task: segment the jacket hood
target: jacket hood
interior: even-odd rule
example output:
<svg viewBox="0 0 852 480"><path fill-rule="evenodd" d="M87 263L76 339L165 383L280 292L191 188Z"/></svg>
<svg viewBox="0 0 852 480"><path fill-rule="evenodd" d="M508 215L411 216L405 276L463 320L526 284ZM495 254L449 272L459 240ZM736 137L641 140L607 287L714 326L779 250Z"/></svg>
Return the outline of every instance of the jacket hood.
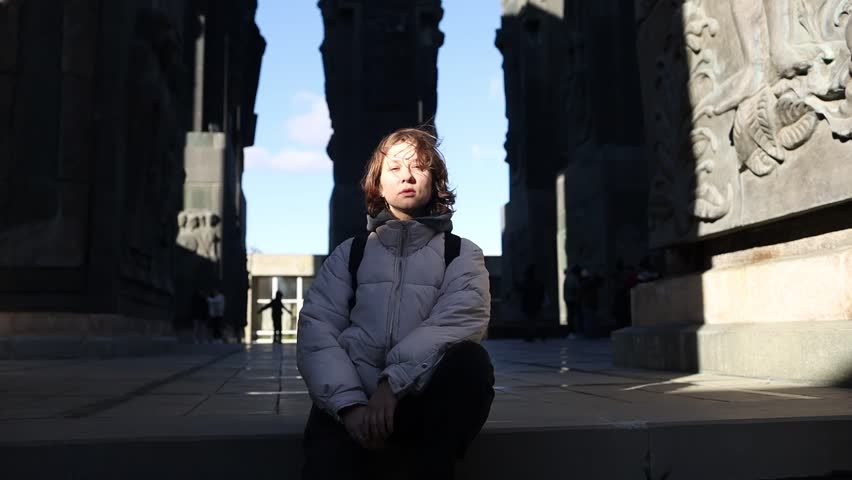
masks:
<svg viewBox="0 0 852 480"><path fill-rule="evenodd" d="M451 220L453 213L451 212L441 215L418 217L412 220L424 225L437 232L451 232L453 227L452 220ZM367 215L367 230L371 232L375 231L381 226L389 222L404 222L394 217L386 208L375 217Z"/></svg>

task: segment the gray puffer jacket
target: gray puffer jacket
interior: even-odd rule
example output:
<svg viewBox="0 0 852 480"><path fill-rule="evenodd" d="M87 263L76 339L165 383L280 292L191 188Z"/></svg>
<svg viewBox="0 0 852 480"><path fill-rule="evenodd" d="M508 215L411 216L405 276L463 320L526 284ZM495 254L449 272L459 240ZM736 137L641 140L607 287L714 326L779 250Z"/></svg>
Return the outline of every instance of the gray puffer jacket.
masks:
<svg viewBox="0 0 852 480"><path fill-rule="evenodd" d="M486 330L490 316L489 280L481 249L467 239L462 239L459 256L444 270L444 233L452 230L451 214L400 222L385 211L376 218L368 217L369 236L358 272L357 302L350 313L349 301L353 293L348 263L352 239L345 241L326 259L312 285L299 316L297 347L297 364L314 403L336 417L341 408L366 403L382 379L387 378L392 389L399 397L423 390L447 347L464 340L480 341Z"/></svg>

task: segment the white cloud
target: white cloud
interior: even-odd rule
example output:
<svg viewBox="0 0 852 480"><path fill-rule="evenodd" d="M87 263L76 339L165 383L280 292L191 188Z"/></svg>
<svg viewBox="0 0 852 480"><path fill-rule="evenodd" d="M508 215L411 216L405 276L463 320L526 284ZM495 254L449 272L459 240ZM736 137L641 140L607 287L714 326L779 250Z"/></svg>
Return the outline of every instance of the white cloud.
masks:
<svg viewBox="0 0 852 480"><path fill-rule="evenodd" d="M245 169L254 168L271 169L292 172L323 172L332 170L332 164L325 151L332 132L328 109L324 96L308 91L299 91L290 98L296 112L284 119L283 134L285 147L274 153L260 145L245 149Z"/></svg>
<svg viewBox="0 0 852 480"><path fill-rule="evenodd" d="M312 149L300 149L286 148L274 154L262 147L255 147L245 148L245 168L262 168L279 170L291 172L323 172L332 170L332 162L322 150Z"/></svg>
<svg viewBox="0 0 852 480"><path fill-rule="evenodd" d="M491 101L502 99L504 97L504 93L503 80L502 76L494 76L490 81L488 89L488 99Z"/></svg>
<svg viewBox="0 0 852 480"><path fill-rule="evenodd" d="M324 96L309 91L299 91L290 99L295 103L307 107L307 111L287 118L285 122L285 135L288 141L305 147L318 148L323 148L327 145L332 132L328 109Z"/></svg>

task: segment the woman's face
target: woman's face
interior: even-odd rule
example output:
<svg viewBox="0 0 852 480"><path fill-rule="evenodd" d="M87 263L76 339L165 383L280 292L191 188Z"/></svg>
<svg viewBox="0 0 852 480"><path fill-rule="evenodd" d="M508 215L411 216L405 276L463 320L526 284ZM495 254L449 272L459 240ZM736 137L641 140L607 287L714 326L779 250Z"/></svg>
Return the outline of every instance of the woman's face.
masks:
<svg viewBox="0 0 852 480"><path fill-rule="evenodd" d="M380 179L381 193L390 207L392 214L402 220L406 220L423 215L432 195L432 183L431 172L426 168L418 164L416 151L412 143L402 142L392 146L383 160L382 171Z"/></svg>

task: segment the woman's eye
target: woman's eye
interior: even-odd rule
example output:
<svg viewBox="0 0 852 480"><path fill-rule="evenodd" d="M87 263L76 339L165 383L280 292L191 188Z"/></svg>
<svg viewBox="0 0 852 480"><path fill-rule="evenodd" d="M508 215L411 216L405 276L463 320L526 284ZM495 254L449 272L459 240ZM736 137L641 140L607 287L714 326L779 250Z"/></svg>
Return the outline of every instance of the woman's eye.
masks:
<svg viewBox="0 0 852 480"><path fill-rule="evenodd" d="M400 168L398 167L394 167L390 168L391 173L392 172L396 172L400 170Z"/></svg>

